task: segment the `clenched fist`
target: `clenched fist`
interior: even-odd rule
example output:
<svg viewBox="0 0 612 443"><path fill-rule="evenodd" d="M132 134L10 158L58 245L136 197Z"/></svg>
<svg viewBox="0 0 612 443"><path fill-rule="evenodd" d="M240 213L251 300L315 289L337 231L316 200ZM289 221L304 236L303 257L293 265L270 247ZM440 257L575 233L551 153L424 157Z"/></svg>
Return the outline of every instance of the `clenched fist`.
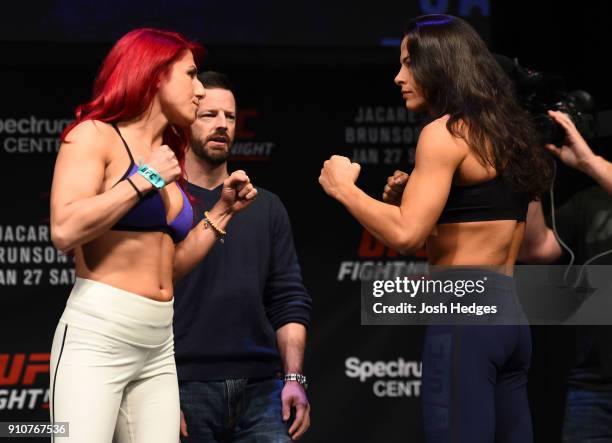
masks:
<svg viewBox="0 0 612 443"><path fill-rule="evenodd" d="M231 212L235 213L240 211L247 207L255 198L257 195L257 189L253 187L253 186L245 172L241 170L236 170L223 182L223 188L221 192L220 201L225 207L224 212Z"/></svg>
<svg viewBox="0 0 612 443"><path fill-rule="evenodd" d="M168 145L161 145L150 153L147 157L143 159L143 163L146 164L158 172L166 184L173 182L180 178L181 174L181 169L175 154Z"/></svg>
<svg viewBox="0 0 612 443"><path fill-rule="evenodd" d="M408 174L400 170L396 170L392 176L388 177L387 182L384 188L383 195L383 201L390 204L396 205L400 205L404 190L409 178Z"/></svg>
<svg viewBox="0 0 612 443"><path fill-rule="evenodd" d="M352 163L348 158L343 156L333 155L330 159L325 161L319 178L319 182L326 193L332 197L337 199L342 195L347 187L354 185L359 175L361 168L358 163Z"/></svg>

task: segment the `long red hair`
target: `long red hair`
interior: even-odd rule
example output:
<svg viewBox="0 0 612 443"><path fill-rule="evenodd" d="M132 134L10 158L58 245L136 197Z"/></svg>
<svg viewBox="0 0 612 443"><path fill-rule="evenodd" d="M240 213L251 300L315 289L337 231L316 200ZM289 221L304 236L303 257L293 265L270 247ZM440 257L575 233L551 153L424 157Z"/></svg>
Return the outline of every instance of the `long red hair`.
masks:
<svg viewBox="0 0 612 443"><path fill-rule="evenodd" d="M200 44L189 40L179 33L151 28L138 28L128 33L118 40L104 60L94 83L92 100L77 107L75 113L77 118L62 132L62 141L65 142L68 134L76 125L86 120L99 120L105 122L129 121L143 114L150 106L156 93L159 80L168 73L172 65L183 56L185 51L191 51L196 64L203 59L204 49ZM169 124L163 134L163 144L167 144L174 152L184 173L184 158L190 135L190 128Z"/></svg>

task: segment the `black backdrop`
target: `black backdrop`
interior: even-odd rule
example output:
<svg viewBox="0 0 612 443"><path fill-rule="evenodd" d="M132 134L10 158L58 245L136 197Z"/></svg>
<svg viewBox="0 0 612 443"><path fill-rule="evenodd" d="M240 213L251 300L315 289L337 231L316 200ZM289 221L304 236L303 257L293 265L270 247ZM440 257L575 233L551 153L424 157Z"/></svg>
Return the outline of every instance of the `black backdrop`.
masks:
<svg viewBox="0 0 612 443"><path fill-rule="evenodd" d="M283 45L277 40L266 46L209 45L206 67L226 71L238 86L239 126L233 168L245 168L256 184L279 194L290 214L304 278L315 302L305 369L311 380L312 427L305 441L401 442L422 440L419 405L421 328L360 326L359 272L370 263L389 264L400 261L422 264L426 257L401 257L376 242L318 187L317 179L322 162L333 153L350 156L363 165L359 184L372 195L380 195L386 176L398 168L409 169L419 127L404 107L392 80L398 67L398 48L353 45L297 46ZM71 116L74 106L88 98L95 71L111 43L90 41L36 42L5 38L0 44L2 68L0 74L0 162L2 168L0 260L0 421L48 419L48 356L52 334L68 294L72 278L70 261L54 252L48 236L48 195L59 130ZM612 107L604 62L609 55L609 31L601 25L608 9L604 6L559 5L551 1L532 3L521 1L508 4L492 3L489 25L481 28L495 51L520 58L522 64L566 76L568 87L592 91L601 111ZM571 332L534 327L534 358L530 390L537 441L557 441L563 405L563 376ZM589 181L562 169L559 184L561 200ZM608 140L600 139L592 143L601 153ZM359 32L359 23L342 28L348 32ZM449 2L448 11L456 12L460 2ZM391 34L401 36L401 28Z"/></svg>

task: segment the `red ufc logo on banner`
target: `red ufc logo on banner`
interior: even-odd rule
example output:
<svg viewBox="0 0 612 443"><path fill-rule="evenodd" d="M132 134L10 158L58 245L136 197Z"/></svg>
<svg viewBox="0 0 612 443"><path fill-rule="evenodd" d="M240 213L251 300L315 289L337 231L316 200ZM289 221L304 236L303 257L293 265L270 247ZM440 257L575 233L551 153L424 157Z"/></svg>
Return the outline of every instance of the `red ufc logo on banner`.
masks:
<svg viewBox="0 0 612 443"><path fill-rule="evenodd" d="M248 108L246 109L242 109L238 112L237 116L236 127L236 138L241 139L251 139L255 138L255 133L247 121L252 120L259 118L259 111L256 109Z"/></svg>
<svg viewBox="0 0 612 443"><path fill-rule="evenodd" d="M392 249L387 247L376 239L364 228L362 235L358 251L358 257L363 258L397 257L399 253ZM425 249L422 248L414 254L413 257L425 258L426 254Z"/></svg>
<svg viewBox="0 0 612 443"><path fill-rule="evenodd" d="M8 386L21 384L26 385L33 385L38 374L47 374L49 370L50 353L34 353L28 354L22 353L12 354L12 359L10 354L0 354L0 386L4 385Z"/></svg>

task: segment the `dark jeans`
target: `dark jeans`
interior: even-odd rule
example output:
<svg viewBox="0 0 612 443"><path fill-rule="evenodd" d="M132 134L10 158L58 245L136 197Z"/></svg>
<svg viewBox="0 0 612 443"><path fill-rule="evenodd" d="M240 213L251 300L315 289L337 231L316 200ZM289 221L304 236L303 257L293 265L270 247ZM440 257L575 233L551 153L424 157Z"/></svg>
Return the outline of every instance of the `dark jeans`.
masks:
<svg viewBox="0 0 612 443"><path fill-rule="evenodd" d="M608 443L612 442L612 392L604 391L592 391L570 388L567 397L566 413L563 430L563 443Z"/></svg>
<svg viewBox="0 0 612 443"><path fill-rule="evenodd" d="M189 438L180 437L183 443L217 442L254 443L282 443L291 442L288 432L289 424L282 421L281 393L283 386L282 380L274 378L252 380L240 379L200 382L179 382L181 408L185 417Z"/></svg>

